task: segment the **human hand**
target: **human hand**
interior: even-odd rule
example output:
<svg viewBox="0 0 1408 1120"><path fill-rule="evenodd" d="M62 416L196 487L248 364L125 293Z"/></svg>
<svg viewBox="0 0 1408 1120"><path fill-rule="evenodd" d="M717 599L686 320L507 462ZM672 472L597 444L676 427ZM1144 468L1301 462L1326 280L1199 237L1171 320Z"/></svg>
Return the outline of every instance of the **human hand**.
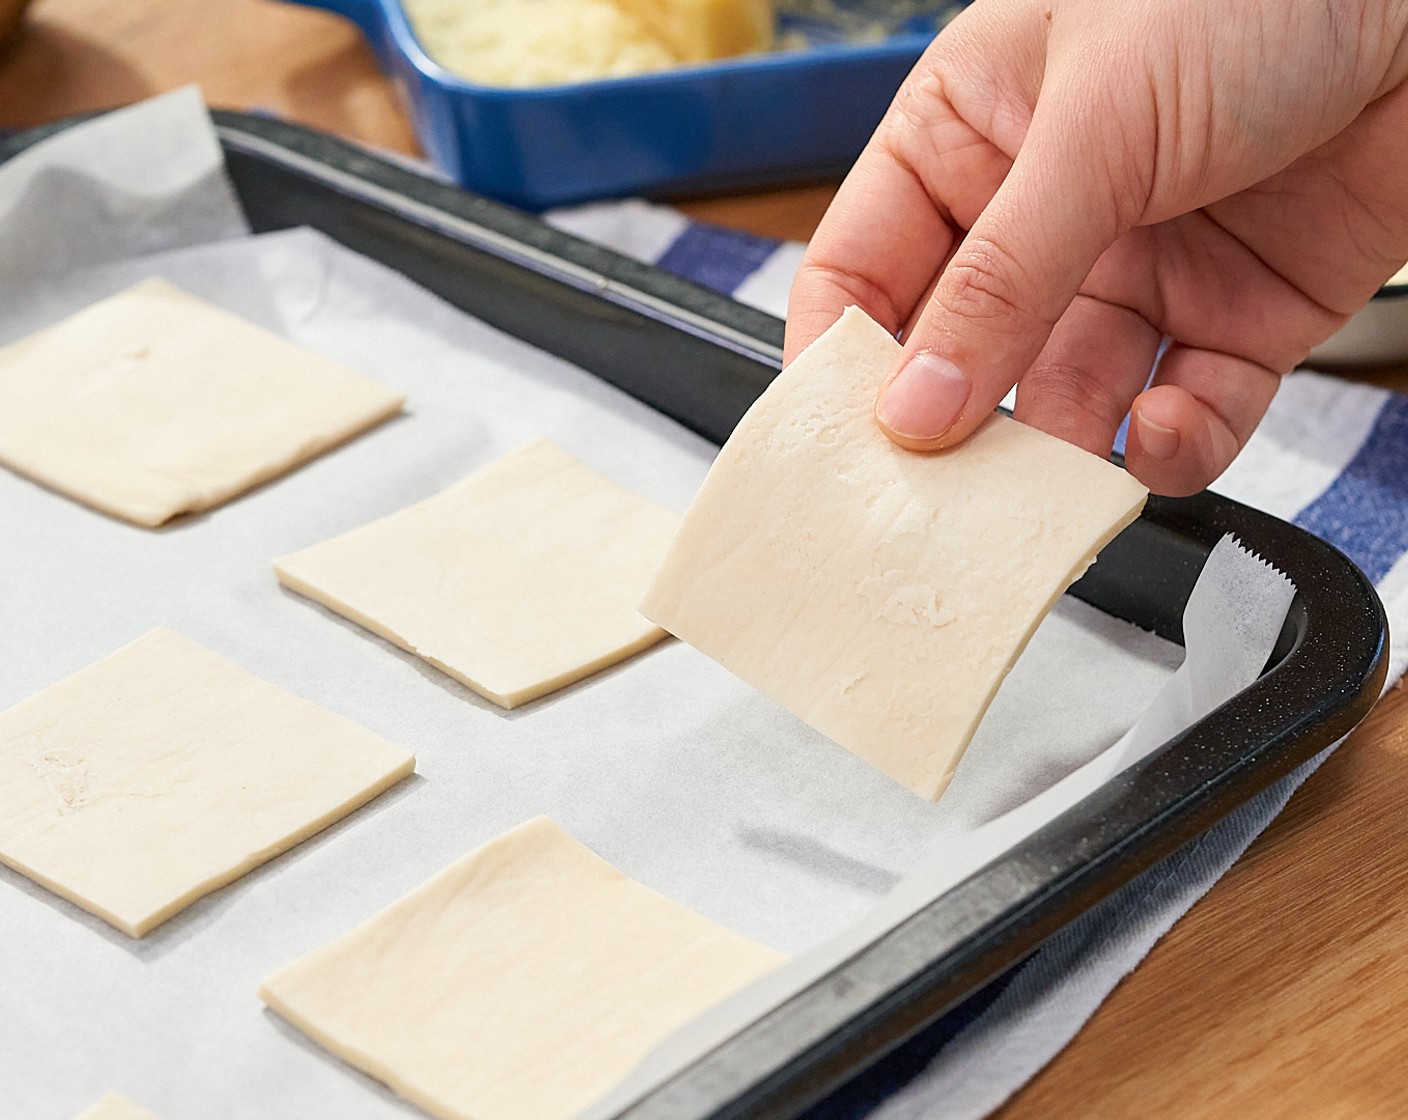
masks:
<svg viewBox="0 0 1408 1120"><path fill-rule="evenodd" d="M1178 495L1200 490L1227 467L1263 415L1282 375L1342 324L1408 257L1408 0L978 0L940 34L922 58L836 197L808 249L790 297L786 346L788 360L855 303L905 341L903 365L877 401L877 419L896 442L921 451L947 446L970 434L1016 383L1016 418L1105 456L1126 413L1132 412L1126 466L1155 492ZM1173 340L1149 389L1144 386L1164 336Z"/></svg>

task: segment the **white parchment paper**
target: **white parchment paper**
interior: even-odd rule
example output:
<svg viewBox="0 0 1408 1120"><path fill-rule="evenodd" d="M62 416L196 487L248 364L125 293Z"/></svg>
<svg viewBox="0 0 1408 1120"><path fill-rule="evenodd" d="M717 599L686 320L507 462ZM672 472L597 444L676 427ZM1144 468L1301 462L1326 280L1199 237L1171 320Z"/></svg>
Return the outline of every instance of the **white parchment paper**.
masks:
<svg viewBox="0 0 1408 1120"><path fill-rule="evenodd" d="M269 561L427 497L503 453L543 434L618 482L683 510L711 461L714 448L586 374L471 320L394 273L307 230L249 237L211 157L209 127L193 94L179 94L86 126L0 171L0 342L20 337L141 278L158 274L408 394L408 414L225 507L156 532L125 526L0 469L0 708L13 704L160 624L170 626L254 672L417 752L418 774L369 807L188 910L139 942L129 939L5 868L0 874L0 1118L66 1118L116 1088L168 1119L225 1118L379 1118L418 1114L263 1011L255 993L260 978L355 925L478 844L537 813L546 813L628 874L714 919L792 955L824 950L937 850L1074 772L1119 739L1169 679L1181 650L1068 599L1056 609L1008 680L943 803L930 806L828 742L696 652L673 641L555 696L505 714L408 655L277 586ZM67 184L36 223L35 184L56 181Z"/></svg>

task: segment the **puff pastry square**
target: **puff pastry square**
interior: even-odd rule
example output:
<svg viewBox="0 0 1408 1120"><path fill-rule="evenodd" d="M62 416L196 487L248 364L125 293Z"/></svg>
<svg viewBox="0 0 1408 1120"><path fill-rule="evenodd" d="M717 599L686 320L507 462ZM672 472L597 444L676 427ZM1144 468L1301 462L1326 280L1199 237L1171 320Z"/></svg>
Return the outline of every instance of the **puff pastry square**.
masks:
<svg viewBox="0 0 1408 1120"><path fill-rule="evenodd" d="M1056 598L1093 562L1098 551L1139 514L1148 491L1122 468L998 413L968 439L948 450L920 454L897 447L880 430L873 414L876 391L900 358L897 340L858 309L851 308L779 376L746 415L719 454L641 608L647 616L776 700L820 732L927 799L940 796L1001 682Z"/></svg>
<svg viewBox="0 0 1408 1120"><path fill-rule="evenodd" d="M306 461L401 410L403 396L158 279L150 279L0 350L0 464L106 513L145 527L156 527L179 514L207 510Z"/></svg>
<svg viewBox="0 0 1408 1120"><path fill-rule="evenodd" d="M726 996L782 963L784 957L632 881L545 817L528 821L466 856L361 926L265 980L259 994L269 1006L324 1046L443 1120L565 1120L611 1088L672 1031Z"/></svg>
<svg viewBox="0 0 1408 1120"><path fill-rule="evenodd" d="M667 635L640 614L637 606L679 522L678 515L616 485L543 439L493 462L444 492L375 522L275 561L279 581L421 658L498 705L509 709L583 678L656 643Z"/></svg>
<svg viewBox="0 0 1408 1120"><path fill-rule="evenodd" d="M0 861L134 937L142 936L193 901L244 874L352 811L412 772L415 758L361 727L262 680L169 629L158 629L0 714Z"/></svg>

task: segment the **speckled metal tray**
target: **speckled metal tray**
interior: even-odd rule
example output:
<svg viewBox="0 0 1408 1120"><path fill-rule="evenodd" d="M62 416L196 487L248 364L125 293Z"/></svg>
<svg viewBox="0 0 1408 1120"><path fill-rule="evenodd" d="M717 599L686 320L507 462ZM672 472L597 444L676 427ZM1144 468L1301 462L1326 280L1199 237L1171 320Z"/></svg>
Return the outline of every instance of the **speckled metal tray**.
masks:
<svg viewBox="0 0 1408 1120"><path fill-rule="evenodd" d="M1207 493L1184 499L1153 499L1140 519L1111 544L1071 593L1109 613L1180 642L1183 606L1209 549L1229 531L1291 578L1298 590L1277 650L1256 684L1105 786L621 1114L632 1119L796 1116L944 1013L1025 958L1050 934L1354 727L1376 699L1386 674L1387 621L1372 585L1341 553L1303 530L1229 500ZM780 367L782 322L675 277L563 234L519 212L428 179L339 141L284 123L238 114L215 113L231 176L252 224L261 231L307 224L404 273L470 314L584 368L719 443ZM0 161L54 130L47 127L0 142Z"/></svg>

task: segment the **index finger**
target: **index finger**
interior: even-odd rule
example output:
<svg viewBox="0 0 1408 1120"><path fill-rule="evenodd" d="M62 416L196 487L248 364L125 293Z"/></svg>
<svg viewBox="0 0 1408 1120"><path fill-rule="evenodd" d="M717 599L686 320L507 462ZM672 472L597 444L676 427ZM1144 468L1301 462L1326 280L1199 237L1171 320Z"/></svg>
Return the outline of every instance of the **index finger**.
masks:
<svg viewBox="0 0 1408 1120"><path fill-rule="evenodd" d="M872 141L843 183L811 241L794 280L789 298L783 360L788 362L833 323L848 305L858 306L894 335L900 332L956 242L956 234L912 173Z"/></svg>
<svg viewBox="0 0 1408 1120"><path fill-rule="evenodd" d="M1006 156L955 114L944 95L937 75L920 62L842 185L812 239L793 284L788 310L784 360L791 359L836 320L847 305L857 305L892 333L898 334L913 317L964 233L953 211L977 211L998 187L1010 164ZM933 165L920 169L914 165L921 156Z"/></svg>

